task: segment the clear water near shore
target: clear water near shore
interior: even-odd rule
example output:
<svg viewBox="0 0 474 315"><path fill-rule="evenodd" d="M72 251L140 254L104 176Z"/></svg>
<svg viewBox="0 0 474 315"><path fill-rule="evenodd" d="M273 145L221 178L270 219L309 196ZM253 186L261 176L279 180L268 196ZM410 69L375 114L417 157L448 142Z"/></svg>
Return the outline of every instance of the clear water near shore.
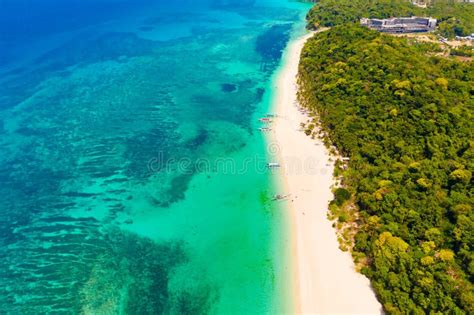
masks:
<svg viewBox="0 0 474 315"><path fill-rule="evenodd" d="M280 259L284 256L281 217L270 199L273 193L270 175L259 167L266 157L265 143L256 118L267 111L271 77L280 62L282 50L301 25L309 5L290 1L179 1L171 3L144 1L87 1L68 7L54 0L39 2L21 0L6 5L1 15L0 75L0 313L80 312L105 314L126 313L156 313L189 314L212 313L267 313L281 310L282 302Z"/></svg>

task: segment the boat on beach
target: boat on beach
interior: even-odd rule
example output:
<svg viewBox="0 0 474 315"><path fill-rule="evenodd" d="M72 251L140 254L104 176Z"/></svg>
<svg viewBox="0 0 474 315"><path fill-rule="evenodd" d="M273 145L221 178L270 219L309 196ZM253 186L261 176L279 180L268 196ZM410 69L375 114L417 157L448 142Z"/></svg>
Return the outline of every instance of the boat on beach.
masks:
<svg viewBox="0 0 474 315"><path fill-rule="evenodd" d="M291 195L292 194L281 195L283 194L276 194L278 195L274 195L274 198L273 196L272 201L283 201L288 199Z"/></svg>
<svg viewBox="0 0 474 315"><path fill-rule="evenodd" d="M267 162L267 167L270 168L279 168L280 166L280 164L276 162L269 162L268 164Z"/></svg>

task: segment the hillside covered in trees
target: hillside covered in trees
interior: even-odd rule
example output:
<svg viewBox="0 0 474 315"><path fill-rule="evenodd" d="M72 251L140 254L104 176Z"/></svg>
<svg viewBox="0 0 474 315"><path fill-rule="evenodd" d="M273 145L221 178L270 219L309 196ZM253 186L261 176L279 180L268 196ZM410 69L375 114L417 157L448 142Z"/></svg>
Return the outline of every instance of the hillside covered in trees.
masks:
<svg viewBox="0 0 474 315"><path fill-rule="evenodd" d="M474 99L474 64L428 55L422 46L413 45L407 39L381 34L353 24L345 24L317 34L308 41L302 53L299 71L300 102L316 115L314 119L342 155L351 158L347 167L338 169L343 178L342 187L336 190L336 198L331 207L339 212L339 221L353 220L357 225L357 233L354 238L353 257L363 266L362 272L370 278L379 299L388 314L474 314L474 254L472 248L474 241L473 183L474 159L473 121ZM340 15L341 22L328 22L317 16L323 25L335 25L350 21L355 12ZM323 0L320 5L349 2L345 0ZM356 207L357 217L350 214ZM352 1L354 9L360 1Z"/></svg>
<svg viewBox="0 0 474 315"><path fill-rule="evenodd" d="M377 18L387 18L397 16L431 16L438 19L438 27L437 32L445 37L466 36L474 33L474 4L445 0L433 0L427 8L421 8L412 4L411 1L403 0L320 0L317 4L308 14L308 24L309 28L328 27L339 25L350 22L358 22L362 17Z"/></svg>

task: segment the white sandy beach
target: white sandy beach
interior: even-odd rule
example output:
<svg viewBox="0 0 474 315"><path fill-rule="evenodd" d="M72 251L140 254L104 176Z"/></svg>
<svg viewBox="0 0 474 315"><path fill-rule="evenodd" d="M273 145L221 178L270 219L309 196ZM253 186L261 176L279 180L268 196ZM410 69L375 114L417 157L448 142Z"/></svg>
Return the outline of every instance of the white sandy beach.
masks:
<svg viewBox="0 0 474 315"><path fill-rule="evenodd" d="M292 261L294 272L295 312L305 314L381 314L381 306L378 302L367 278L355 271L353 262L349 253L340 250L335 231L327 217L328 203L332 198L331 187L333 180L333 163L329 162L330 155L320 140L313 140L301 131L300 123L308 121L306 115L298 110L296 103L296 78L300 52L305 42L311 35L307 35L292 42L284 57L284 65L275 81L276 89L273 105L274 113L278 115L273 124L273 131L269 137L269 144L273 149L278 148L275 158L282 165L280 186L283 193L291 194L290 200L286 201L292 241Z"/></svg>

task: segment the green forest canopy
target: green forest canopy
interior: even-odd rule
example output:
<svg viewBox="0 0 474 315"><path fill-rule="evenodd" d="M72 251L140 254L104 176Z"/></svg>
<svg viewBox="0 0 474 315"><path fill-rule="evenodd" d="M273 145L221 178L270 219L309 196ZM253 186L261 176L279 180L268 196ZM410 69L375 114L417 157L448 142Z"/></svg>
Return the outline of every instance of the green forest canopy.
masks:
<svg viewBox="0 0 474 315"><path fill-rule="evenodd" d="M321 26L328 27L339 25L350 22L358 22L362 17L375 18L387 18L397 16L431 16L438 19L438 27L437 32L446 37L462 36L466 36L474 33L474 3L465 3L443 0L434 0L428 8L424 9L416 6L407 0L320 0L316 6L308 13L308 26L313 29Z"/></svg>
<svg viewBox="0 0 474 315"><path fill-rule="evenodd" d="M353 24L345 24L317 34L308 41L303 51L299 68L300 98L302 104L317 113L322 128L343 155L351 158L348 168L343 171L343 185L353 196L350 201L345 197L336 203L355 202L359 210L359 227L353 250L354 257L363 257L367 264L362 270L371 280L378 297L388 314L423 314L431 312L450 314L474 314L474 255L472 248L474 241L473 183L474 161L473 118L474 100L474 64L458 62L453 59L429 56L421 46L412 45L407 39L381 34ZM347 2L324 0L320 3Z"/></svg>

